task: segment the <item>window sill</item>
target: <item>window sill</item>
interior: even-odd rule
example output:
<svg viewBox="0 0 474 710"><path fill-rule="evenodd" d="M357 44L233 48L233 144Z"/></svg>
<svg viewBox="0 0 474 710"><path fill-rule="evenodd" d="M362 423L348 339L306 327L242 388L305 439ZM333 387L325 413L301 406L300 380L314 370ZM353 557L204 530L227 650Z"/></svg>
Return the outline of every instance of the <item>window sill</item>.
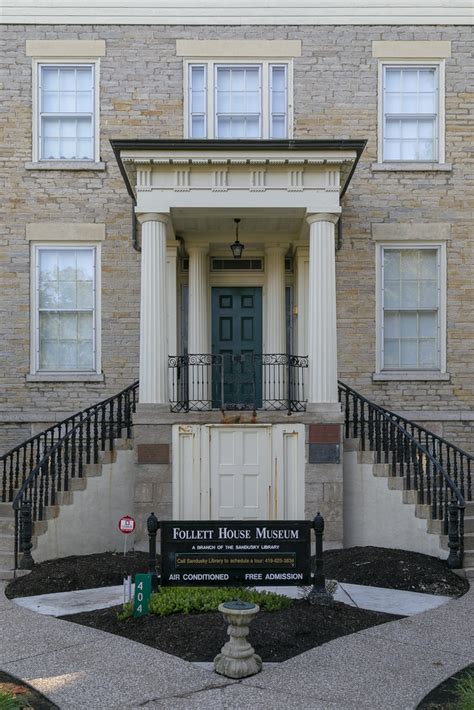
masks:
<svg viewBox="0 0 474 710"><path fill-rule="evenodd" d="M90 373L39 373L37 374L30 374L26 375L26 382L104 382L104 374Z"/></svg>
<svg viewBox="0 0 474 710"><path fill-rule="evenodd" d="M426 162L397 162L375 163L370 164L373 172L452 172L452 165L445 163L445 164Z"/></svg>
<svg viewBox="0 0 474 710"><path fill-rule="evenodd" d="M106 171L106 162L80 161L68 161L49 161L29 162L25 163L25 170L56 170L79 171Z"/></svg>
<svg viewBox="0 0 474 710"><path fill-rule="evenodd" d="M390 372L373 373L372 377L372 381L376 382L381 381L450 381L450 373L445 373L430 371L396 371Z"/></svg>

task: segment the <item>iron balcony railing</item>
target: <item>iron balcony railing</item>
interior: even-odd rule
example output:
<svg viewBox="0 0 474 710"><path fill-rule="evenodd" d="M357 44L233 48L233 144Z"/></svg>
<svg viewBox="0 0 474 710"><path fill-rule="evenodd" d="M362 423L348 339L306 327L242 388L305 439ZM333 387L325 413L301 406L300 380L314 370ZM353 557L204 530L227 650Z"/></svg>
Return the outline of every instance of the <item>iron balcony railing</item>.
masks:
<svg viewBox="0 0 474 710"><path fill-rule="evenodd" d="M266 354L244 353L236 355L228 353L222 354L196 354L169 356L170 390L170 403L172 412L207 411L212 409L231 410L285 410L289 413L301 411L305 411L307 400L305 393L305 372L308 366L308 357L283 354Z"/></svg>
<svg viewBox="0 0 474 710"><path fill-rule="evenodd" d="M417 491L417 503L429 505L431 518L441 520L444 534L449 536L450 555L447 562L453 567L462 567L464 547L464 518L465 500L472 501L471 465L473 460L471 455L424 428L370 401L344 383L339 382L339 398L345 418L345 437L360 438L362 451L368 449L375 452L376 462L390 464L391 475L404 477L406 489Z"/></svg>
<svg viewBox="0 0 474 710"><path fill-rule="evenodd" d="M48 506L56 505L58 493L69 490L70 479L83 478L84 464L99 463L99 451L114 450L114 440L121 437L125 431L130 439L133 423L132 418L138 399L138 381L117 394L74 415L30 439L1 457L3 462L2 485L2 501L11 501L15 514L15 570L18 566L18 556L21 549L20 542L24 521L44 520ZM20 517L20 509L29 511Z"/></svg>

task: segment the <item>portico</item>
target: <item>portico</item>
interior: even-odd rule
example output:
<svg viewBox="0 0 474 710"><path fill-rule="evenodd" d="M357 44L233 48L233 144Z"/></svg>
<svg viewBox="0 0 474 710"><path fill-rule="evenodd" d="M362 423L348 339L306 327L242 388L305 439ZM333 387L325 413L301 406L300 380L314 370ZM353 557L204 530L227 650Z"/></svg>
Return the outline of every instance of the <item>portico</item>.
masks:
<svg viewBox="0 0 474 710"><path fill-rule="evenodd" d="M328 522L328 539L339 545L342 538L342 503L341 418L337 384L336 278L336 226L341 214L341 200L365 144L361 141L154 141L116 141L112 143L135 208L141 236L140 403L136 411L135 440L152 448L156 442L169 441L169 459L155 459L163 485L171 485L171 510L174 519L297 519L325 509L334 518ZM235 240L235 218L239 220L239 241L245 245L242 259L234 259L230 246ZM318 444L319 428L330 424L330 443Z"/></svg>
<svg viewBox="0 0 474 710"><path fill-rule="evenodd" d="M140 403L168 405L171 398L168 356L215 354L211 289L220 286L252 286L262 289L262 354L308 356L307 370L304 374L304 396L309 404L337 404L337 374L335 240L336 225L341 212L340 201L364 145L362 141L112 141L130 192L136 201L136 214L141 227L141 258ZM234 218L240 218L241 241L245 243L245 258L257 262L257 269L234 270L229 245L234 239ZM203 367L199 382L189 382L190 395L210 401L211 380L217 371ZM213 257L226 261L227 268L213 269ZM291 260L291 279L285 269L285 259ZM186 258L187 273L178 270ZM284 289L291 284L290 303ZM291 343L287 331L292 328Z"/></svg>

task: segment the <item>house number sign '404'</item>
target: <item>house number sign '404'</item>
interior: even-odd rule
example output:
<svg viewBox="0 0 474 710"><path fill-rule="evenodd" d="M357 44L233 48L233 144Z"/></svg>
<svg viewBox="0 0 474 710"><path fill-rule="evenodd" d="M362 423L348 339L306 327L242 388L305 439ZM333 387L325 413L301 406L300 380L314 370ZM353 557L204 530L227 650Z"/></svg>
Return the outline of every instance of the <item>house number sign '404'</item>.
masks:
<svg viewBox="0 0 474 710"><path fill-rule="evenodd" d="M135 590L134 594L133 617L140 617L149 613L149 603L152 590L152 578L150 574L137 574L135 577Z"/></svg>

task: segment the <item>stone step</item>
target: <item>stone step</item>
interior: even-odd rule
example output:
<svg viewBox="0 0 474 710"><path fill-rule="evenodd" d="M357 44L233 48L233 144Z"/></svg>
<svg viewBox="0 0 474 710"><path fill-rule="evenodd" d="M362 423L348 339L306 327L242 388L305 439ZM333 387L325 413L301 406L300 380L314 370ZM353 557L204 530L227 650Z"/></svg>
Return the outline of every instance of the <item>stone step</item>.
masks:
<svg viewBox="0 0 474 710"><path fill-rule="evenodd" d="M101 475L102 471L102 463L94 464L93 463L84 465L83 470L83 477L96 477Z"/></svg>
<svg viewBox="0 0 474 710"><path fill-rule="evenodd" d="M357 438L349 438L349 437L343 439L343 447L345 452L355 451L359 451L360 447L360 440Z"/></svg>
<svg viewBox="0 0 474 710"><path fill-rule="evenodd" d="M0 551L0 568L8 569L13 568L14 564L14 549L12 544L11 550L7 552L8 551Z"/></svg>
<svg viewBox="0 0 474 710"><path fill-rule="evenodd" d="M14 534L0 534L0 553L7 552L9 553L14 547Z"/></svg>
<svg viewBox="0 0 474 710"><path fill-rule="evenodd" d="M474 533L464 534L464 553L474 553ZM448 543L449 539L447 535L440 535L440 546L445 550L449 550Z"/></svg>
<svg viewBox="0 0 474 710"><path fill-rule="evenodd" d="M394 490L400 490L404 491L405 489L405 479L402 477L392 476L387 477L387 481L389 489Z"/></svg>
<svg viewBox="0 0 474 710"><path fill-rule="evenodd" d="M5 518L14 518L14 514L13 510L12 505L9 501L8 503L0 503L0 517Z"/></svg>
<svg viewBox="0 0 474 710"><path fill-rule="evenodd" d="M10 517L0 517L0 535L9 534L14 534L15 525L14 524L14 516Z"/></svg>
<svg viewBox="0 0 474 710"><path fill-rule="evenodd" d="M465 574L465 578L469 580L474 580L474 566L470 567L468 567L464 566L463 571ZM465 565L466 565L465 561L464 564Z"/></svg>
<svg viewBox="0 0 474 710"><path fill-rule="evenodd" d="M427 519L431 518L431 505L427 504L416 503L415 514L417 518ZM404 493L414 493L416 496L416 492L412 491L407 491Z"/></svg>
<svg viewBox="0 0 474 710"><path fill-rule="evenodd" d="M463 564L465 568L474 567L474 551L470 551L466 552L465 550L464 555L464 559Z"/></svg>
<svg viewBox="0 0 474 710"><path fill-rule="evenodd" d="M46 532L48 525L48 521L46 520L41 520L43 521L38 521L34 522L33 532L33 536L34 538Z"/></svg>
<svg viewBox="0 0 474 710"><path fill-rule="evenodd" d="M464 519L464 525L465 533L474 533L474 516L465 516Z"/></svg>
<svg viewBox="0 0 474 710"><path fill-rule="evenodd" d="M373 466L373 475L377 477L389 477L393 474L391 474L391 469L390 465L386 464L382 464L374 463Z"/></svg>
<svg viewBox="0 0 474 710"><path fill-rule="evenodd" d="M13 579L14 575L13 566L11 568L7 567L0 567L0 581L7 581ZM16 577L21 577L29 574L30 570L16 570Z"/></svg>

